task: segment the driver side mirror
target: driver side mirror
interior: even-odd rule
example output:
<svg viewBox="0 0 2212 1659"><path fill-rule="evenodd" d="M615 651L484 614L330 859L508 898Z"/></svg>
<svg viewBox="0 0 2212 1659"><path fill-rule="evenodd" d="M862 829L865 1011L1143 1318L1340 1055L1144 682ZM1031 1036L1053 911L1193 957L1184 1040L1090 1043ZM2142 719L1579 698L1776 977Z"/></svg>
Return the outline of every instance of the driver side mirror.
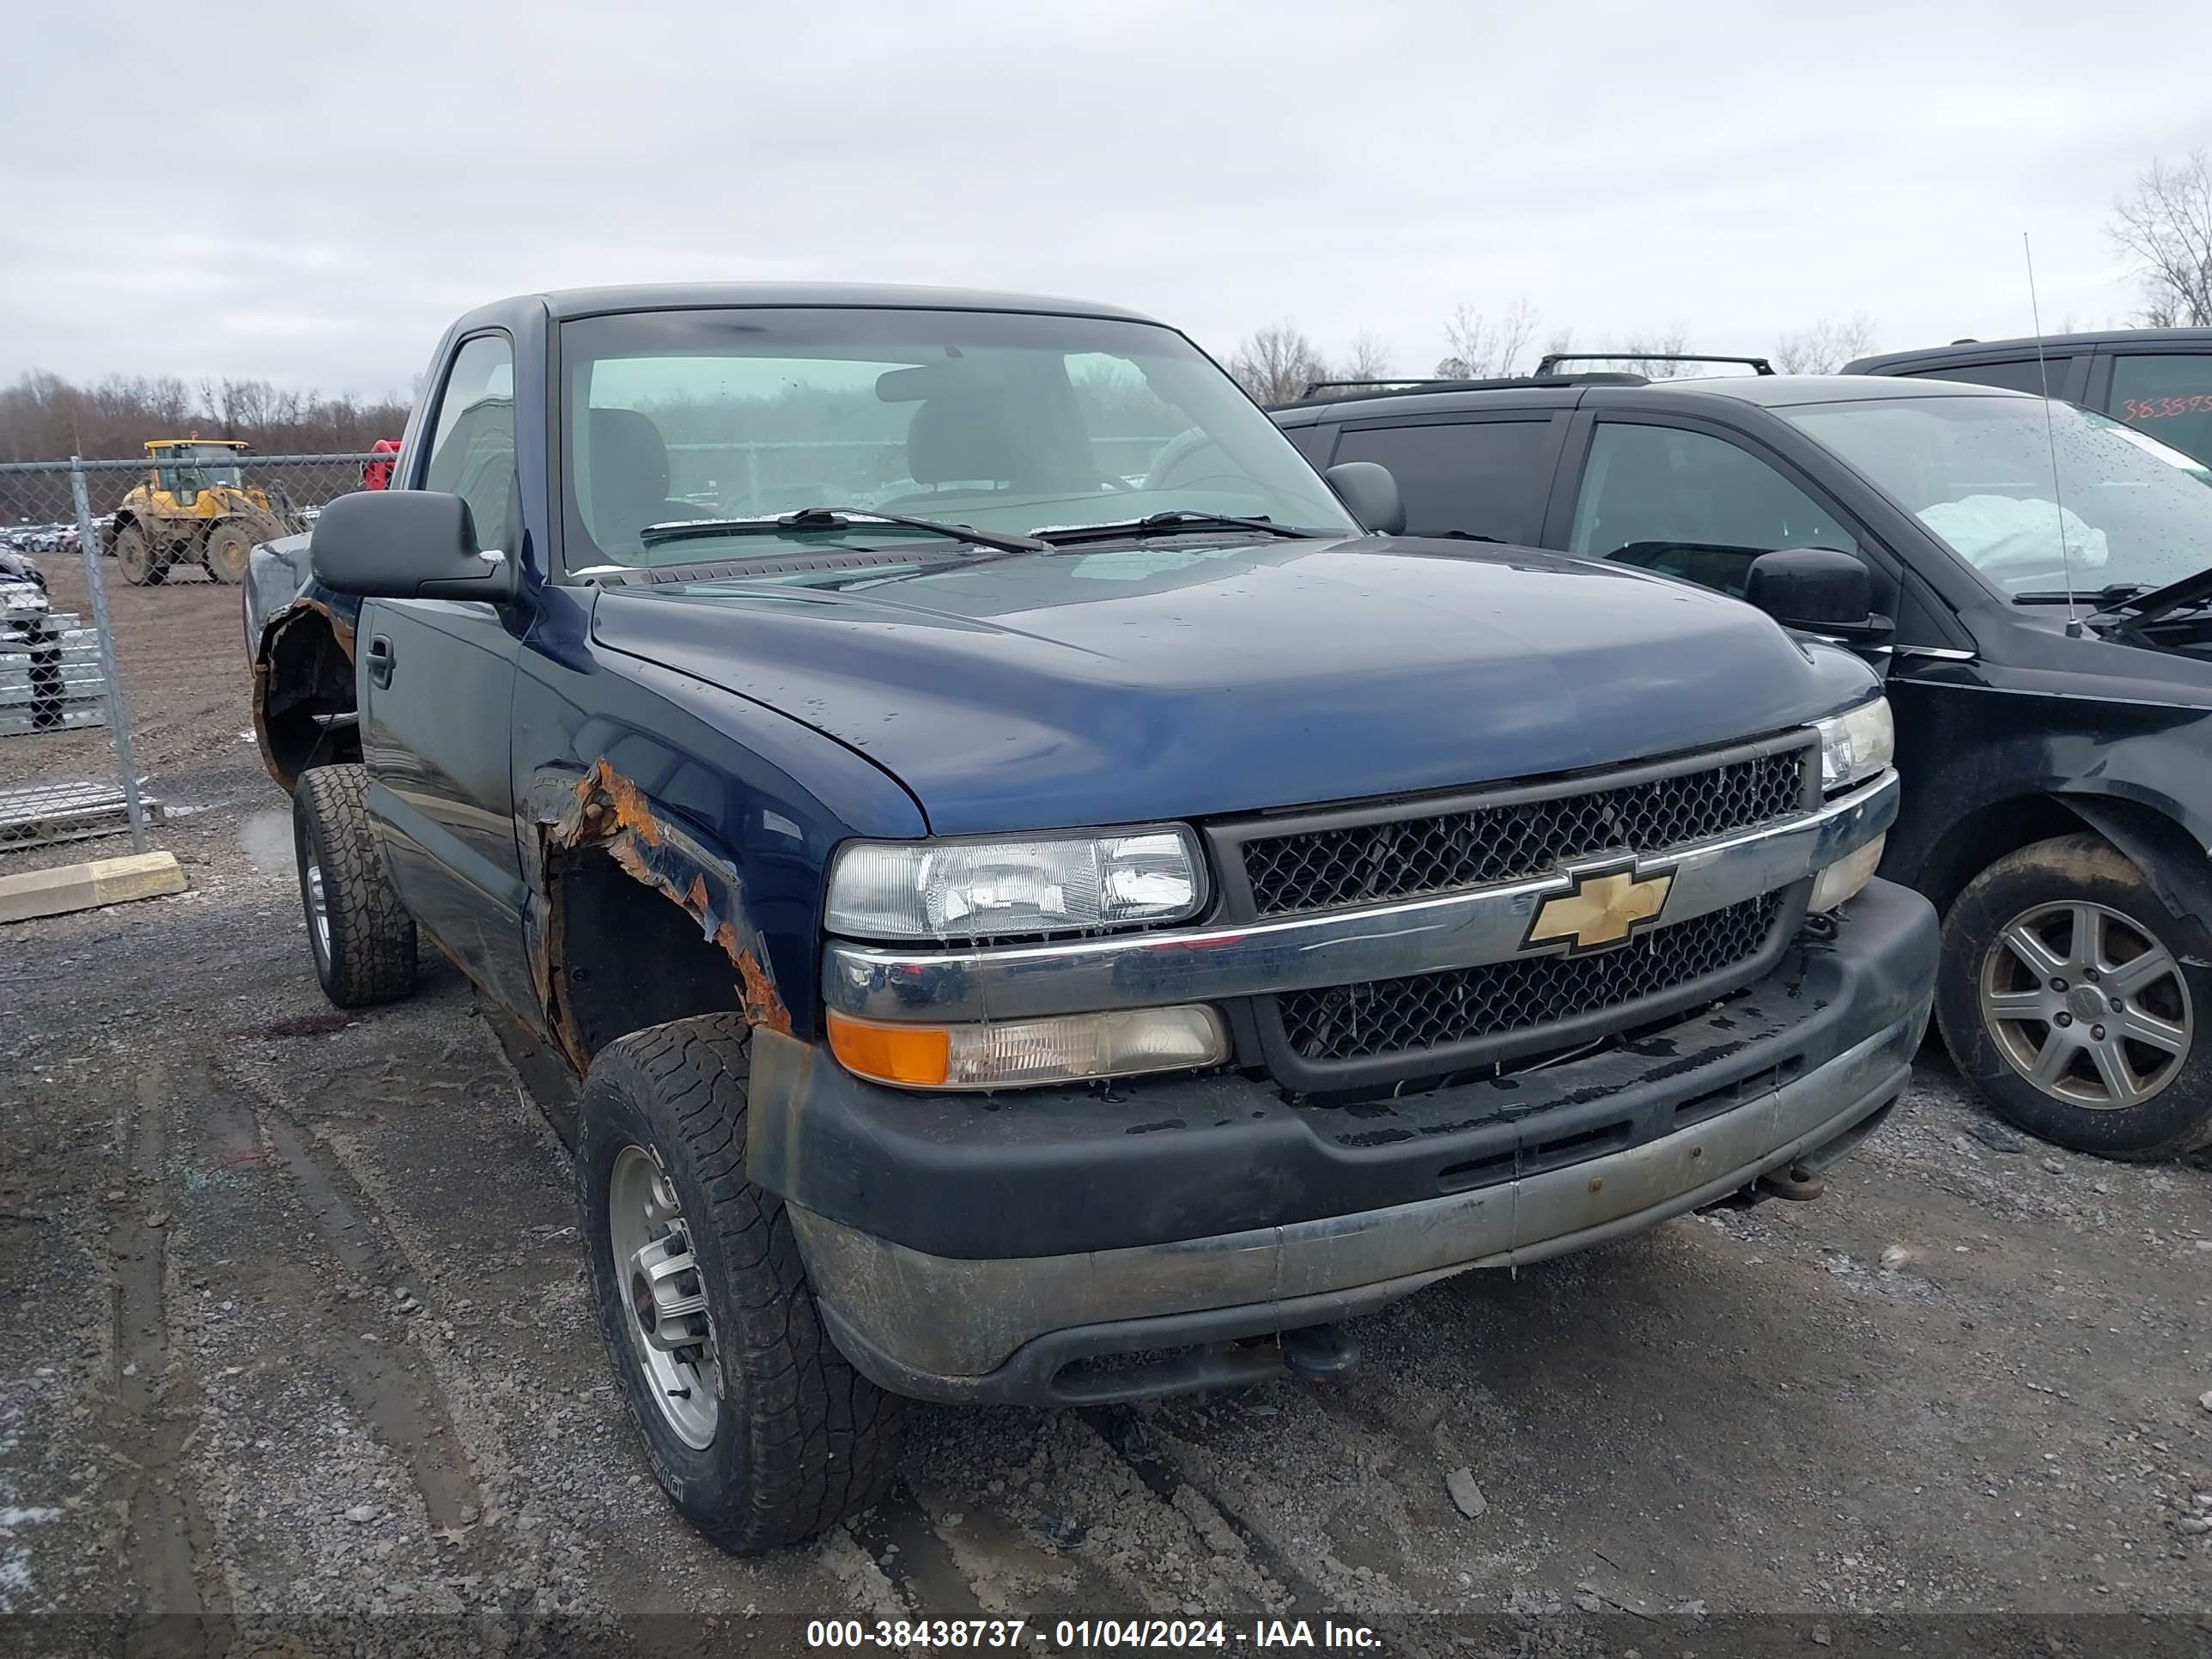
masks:
<svg viewBox="0 0 2212 1659"><path fill-rule="evenodd" d="M428 491L381 490L353 492L328 503L313 526L308 550L315 579L331 588L366 598L464 599L503 604L514 599L520 586L516 561L501 550L480 550L469 504L458 495Z"/></svg>
<svg viewBox="0 0 2212 1659"><path fill-rule="evenodd" d="M1322 475L1358 523L1372 533L1389 536L1402 533L1407 520L1403 502L1394 477L1386 466L1375 462L1350 461L1331 466Z"/></svg>
<svg viewBox="0 0 2212 1659"><path fill-rule="evenodd" d="M1745 599L1787 628L1863 645L1879 643L1894 629L1891 618L1873 613L1872 577L1864 563L1854 555L1835 550L1807 547L1780 550L1763 554L1751 562L1746 576Z"/></svg>

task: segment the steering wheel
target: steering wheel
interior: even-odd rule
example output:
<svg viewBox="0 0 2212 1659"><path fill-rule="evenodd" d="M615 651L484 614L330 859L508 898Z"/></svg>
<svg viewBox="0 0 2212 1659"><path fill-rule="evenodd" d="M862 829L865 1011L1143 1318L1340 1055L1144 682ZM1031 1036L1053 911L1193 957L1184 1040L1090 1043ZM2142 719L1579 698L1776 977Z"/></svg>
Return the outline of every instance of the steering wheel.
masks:
<svg viewBox="0 0 2212 1659"><path fill-rule="evenodd" d="M1243 476L1234 471L1217 440L1200 428L1192 428L1170 439L1157 454L1146 475L1146 489L1152 490L1185 486L1213 478L1237 479Z"/></svg>

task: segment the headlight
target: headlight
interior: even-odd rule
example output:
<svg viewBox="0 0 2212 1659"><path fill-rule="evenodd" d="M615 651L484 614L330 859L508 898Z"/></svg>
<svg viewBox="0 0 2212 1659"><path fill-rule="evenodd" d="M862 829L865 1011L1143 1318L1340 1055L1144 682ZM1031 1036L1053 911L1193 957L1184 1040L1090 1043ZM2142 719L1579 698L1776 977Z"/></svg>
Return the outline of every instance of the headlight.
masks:
<svg viewBox="0 0 2212 1659"><path fill-rule="evenodd" d="M1182 825L1163 825L1103 836L851 843L840 852L829 882L826 927L832 934L863 939L954 940L1104 928L1185 919L1199 913L1206 900L1204 868L1193 833Z"/></svg>
<svg viewBox="0 0 2212 1659"><path fill-rule="evenodd" d="M1895 732L1890 708L1885 697L1877 697L1844 714L1814 723L1820 742L1821 784L1824 794L1829 794L1874 778L1893 763Z"/></svg>
<svg viewBox="0 0 2212 1659"><path fill-rule="evenodd" d="M831 1048L841 1064L856 1075L898 1086L923 1089L987 1089L1037 1085L1200 1067L1226 1061L1230 1045L1220 1017L1210 1007L1194 1005L947 1026L911 1025L858 1019L831 1011L827 1022Z"/></svg>

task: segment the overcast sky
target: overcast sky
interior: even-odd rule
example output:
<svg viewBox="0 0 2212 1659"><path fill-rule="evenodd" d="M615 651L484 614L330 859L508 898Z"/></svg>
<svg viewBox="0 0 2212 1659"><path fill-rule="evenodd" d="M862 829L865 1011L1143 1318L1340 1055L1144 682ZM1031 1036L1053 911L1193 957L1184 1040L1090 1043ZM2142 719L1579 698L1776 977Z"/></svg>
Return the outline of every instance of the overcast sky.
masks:
<svg viewBox="0 0 2212 1659"><path fill-rule="evenodd" d="M636 280L836 278L981 285L1116 301L1173 321L1223 357L1256 325L1291 318L1330 351L1371 329L1402 373L1431 366L1455 303L1497 311L1520 296L1583 347L1680 324L1697 348L1753 351L1825 313L1870 313L1885 347L2028 331L2020 233L2033 234L2045 326L2125 321L2134 295L2100 225L2143 163L2212 142L2212 9L2175 3L1652 4L1397 0L1253 4L689 3L116 3L10 0L0 151L0 379L24 370L252 375L368 394L408 389L446 321L475 302L522 289Z"/></svg>

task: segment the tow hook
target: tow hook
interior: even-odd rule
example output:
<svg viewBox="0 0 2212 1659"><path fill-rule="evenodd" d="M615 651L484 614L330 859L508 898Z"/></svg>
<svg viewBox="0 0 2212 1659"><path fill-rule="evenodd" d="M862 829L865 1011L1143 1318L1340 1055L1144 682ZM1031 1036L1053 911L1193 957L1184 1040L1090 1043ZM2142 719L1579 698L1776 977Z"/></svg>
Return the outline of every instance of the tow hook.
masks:
<svg viewBox="0 0 2212 1659"><path fill-rule="evenodd" d="M1360 1359L1359 1344L1337 1324L1322 1324L1282 1332L1279 1340L1284 1364L1294 1374L1310 1381L1324 1382L1340 1378L1357 1368Z"/></svg>
<svg viewBox="0 0 2212 1659"><path fill-rule="evenodd" d="M1759 1190L1770 1195L1791 1201L1809 1201L1820 1198L1825 1192L1825 1179L1802 1164L1794 1164L1784 1170L1777 1170L1760 1176L1756 1183Z"/></svg>

